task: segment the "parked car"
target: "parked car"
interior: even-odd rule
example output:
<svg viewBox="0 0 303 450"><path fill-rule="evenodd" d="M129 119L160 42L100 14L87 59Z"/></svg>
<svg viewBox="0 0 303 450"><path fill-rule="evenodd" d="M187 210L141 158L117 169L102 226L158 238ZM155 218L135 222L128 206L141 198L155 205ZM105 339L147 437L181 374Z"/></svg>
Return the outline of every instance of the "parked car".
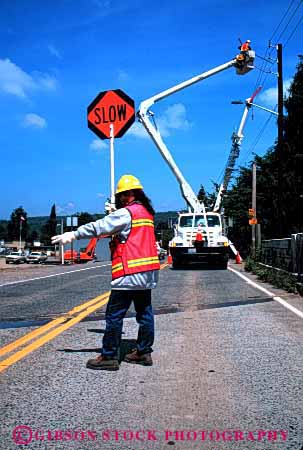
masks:
<svg viewBox="0 0 303 450"><path fill-rule="evenodd" d="M24 253L22 252L17 252L15 251L6 256L6 264L13 263L15 264L26 263L26 257Z"/></svg>
<svg viewBox="0 0 303 450"><path fill-rule="evenodd" d="M47 254L43 252L38 252L34 251L36 252L31 252L26 258L26 262L29 263L37 263L35 264L43 263L48 259Z"/></svg>
<svg viewBox="0 0 303 450"><path fill-rule="evenodd" d="M11 253L12 251L12 249L10 248L1 247L0 250L0 254L1 258L2 256L4 257Z"/></svg>
<svg viewBox="0 0 303 450"><path fill-rule="evenodd" d="M159 261L160 260L166 259L165 258L167 254L167 251L160 246L159 242L156 242L158 257L159 257Z"/></svg>

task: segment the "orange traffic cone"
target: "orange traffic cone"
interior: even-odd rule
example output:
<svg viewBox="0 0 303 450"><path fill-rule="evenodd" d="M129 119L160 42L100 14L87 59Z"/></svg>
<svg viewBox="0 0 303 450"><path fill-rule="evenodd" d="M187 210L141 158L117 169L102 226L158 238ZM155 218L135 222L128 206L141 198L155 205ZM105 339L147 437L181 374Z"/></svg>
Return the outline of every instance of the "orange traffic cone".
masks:
<svg viewBox="0 0 303 450"><path fill-rule="evenodd" d="M241 264L242 263L242 259L239 253L240 252L237 252L236 259L236 264Z"/></svg>
<svg viewBox="0 0 303 450"><path fill-rule="evenodd" d="M196 241L199 242L203 241L203 236L201 226L199 223L197 232L196 237Z"/></svg>
<svg viewBox="0 0 303 450"><path fill-rule="evenodd" d="M172 264L172 257L169 251L169 248L168 250L168 255L167 262L168 264Z"/></svg>

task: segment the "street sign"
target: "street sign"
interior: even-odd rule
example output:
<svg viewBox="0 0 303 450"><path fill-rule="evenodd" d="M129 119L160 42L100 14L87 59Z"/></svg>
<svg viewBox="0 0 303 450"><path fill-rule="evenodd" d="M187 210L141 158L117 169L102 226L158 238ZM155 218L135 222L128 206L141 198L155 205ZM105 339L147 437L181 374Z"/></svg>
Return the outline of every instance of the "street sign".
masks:
<svg viewBox="0 0 303 450"><path fill-rule="evenodd" d="M113 137L117 138L122 137L127 130L135 121L135 108L134 101L129 97L120 89L112 90L100 92L98 95L88 107L87 112L88 126L100 139L110 139L111 137L110 125L113 125Z"/></svg>
<svg viewBox="0 0 303 450"><path fill-rule="evenodd" d="M77 227L78 225L78 217L76 217L70 216L72 217L67 217L66 220L66 226L69 227Z"/></svg>

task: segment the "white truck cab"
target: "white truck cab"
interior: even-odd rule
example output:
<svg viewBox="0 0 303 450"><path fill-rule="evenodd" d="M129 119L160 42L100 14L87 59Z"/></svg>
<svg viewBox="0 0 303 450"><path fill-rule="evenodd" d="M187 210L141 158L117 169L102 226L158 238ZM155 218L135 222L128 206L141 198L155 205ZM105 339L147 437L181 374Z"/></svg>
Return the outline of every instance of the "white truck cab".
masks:
<svg viewBox="0 0 303 450"><path fill-rule="evenodd" d="M228 260L228 250L229 242L227 237L223 235L222 230L223 229L220 213L208 212L206 214L184 213L179 214L178 221L175 227L175 235L169 244L170 253L172 257L174 268L191 261L204 261L211 265L226 269ZM197 240L197 232L201 232L201 240Z"/></svg>

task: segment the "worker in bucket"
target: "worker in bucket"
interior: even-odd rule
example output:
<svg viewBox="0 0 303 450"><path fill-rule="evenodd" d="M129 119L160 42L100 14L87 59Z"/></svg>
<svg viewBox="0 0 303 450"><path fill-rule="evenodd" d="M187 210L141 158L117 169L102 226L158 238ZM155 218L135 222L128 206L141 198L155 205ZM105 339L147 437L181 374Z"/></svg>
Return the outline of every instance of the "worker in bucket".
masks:
<svg viewBox="0 0 303 450"><path fill-rule="evenodd" d="M250 47L251 42L252 41L248 39L243 43L241 44L240 48L241 52L249 52L247 51L251 50L251 45Z"/></svg>
<svg viewBox="0 0 303 450"><path fill-rule="evenodd" d="M251 40L247 39L244 43L241 44L240 49L240 53L243 57L243 61L244 63L247 59L248 53L250 49L251 51Z"/></svg>
<svg viewBox="0 0 303 450"><path fill-rule="evenodd" d="M158 257L154 232L154 216L155 212L149 199L145 194L140 181L132 175L123 175L118 182L115 195L116 210L102 219L81 226L75 231L52 237L52 243L69 243L75 239L98 237L104 235L112 235L111 248L112 270L111 292L106 311L106 325L101 352L96 358L88 360L87 368L98 370L119 370L119 352L124 318L133 300L136 313L136 319L139 325L136 347L125 356L124 360L129 363L151 366L153 362L151 356L154 339L154 320L151 302L151 291L157 285L160 266Z"/></svg>

